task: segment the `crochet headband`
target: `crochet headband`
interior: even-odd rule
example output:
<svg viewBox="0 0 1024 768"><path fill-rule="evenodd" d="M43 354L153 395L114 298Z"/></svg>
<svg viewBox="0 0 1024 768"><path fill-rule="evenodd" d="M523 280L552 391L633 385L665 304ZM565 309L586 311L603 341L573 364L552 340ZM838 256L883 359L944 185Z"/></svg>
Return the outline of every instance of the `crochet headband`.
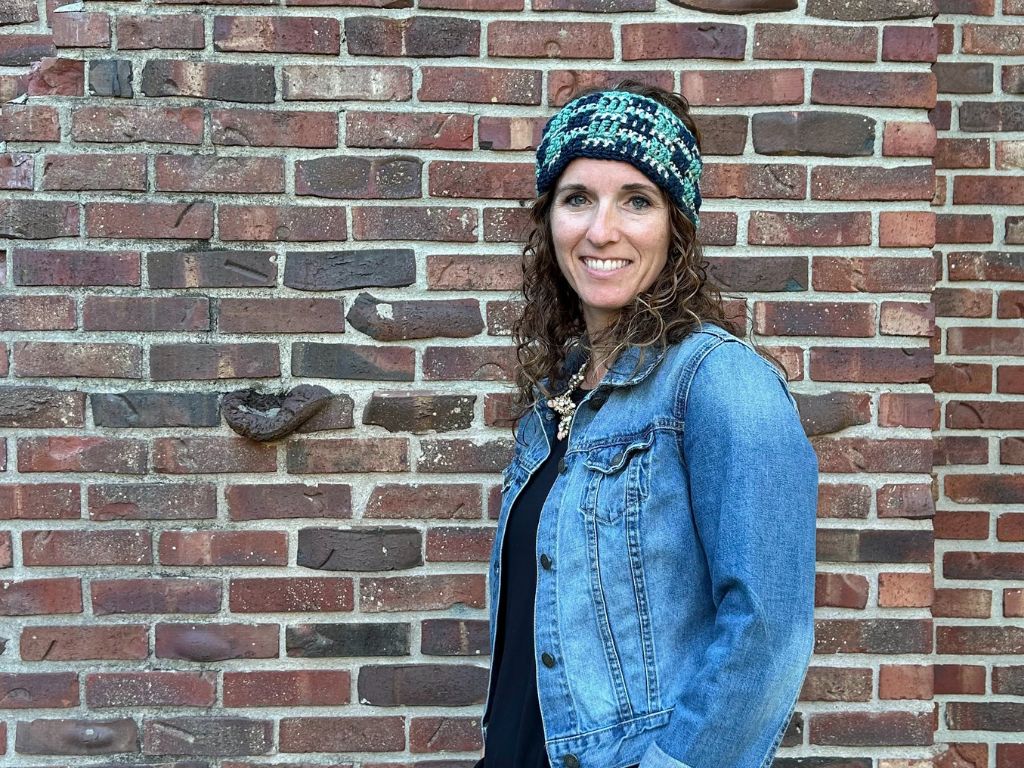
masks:
<svg viewBox="0 0 1024 768"><path fill-rule="evenodd" d="M651 98L626 91L605 91L582 96L568 103L546 123L536 154L537 193L541 194L550 189L572 159L581 157L624 161L634 166L667 193L695 226L699 225L698 213L702 200L698 184L703 166L695 137L672 110Z"/></svg>

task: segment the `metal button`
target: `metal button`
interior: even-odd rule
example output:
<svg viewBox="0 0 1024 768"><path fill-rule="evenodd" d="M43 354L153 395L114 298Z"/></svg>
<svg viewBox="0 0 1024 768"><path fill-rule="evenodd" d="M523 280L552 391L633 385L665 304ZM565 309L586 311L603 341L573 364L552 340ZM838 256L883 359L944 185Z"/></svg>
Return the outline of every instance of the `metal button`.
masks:
<svg viewBox="0 0 1024 768"><path fill-rule="evenodd" d="M567 468L567 466L564 456L558 460L557 468L560 475L565 472Z"/></svg>
<svg viewBox="0 0 1024 768"><path fill-rule="evenodd" d="M549 668L553 668L555 665L555 660L549 653L545 652L541 654L541 660L544 665Z"/></svg>
<svg viewBox="0 0 1024 768"><path fill-rule="evenodd" d="M540 558L540 562L542 567L546 570L551 570L552 562L550 558L547 554L542 554Z"/></svg>
<svg viewBox="0 0 1024 768"><path fill-rule="evenodd" d="M579 768L580 762L578 758L573 754L569 754L564 756L562 761L565 768Z"/></svg>
<svg viewBox="0 0 1024 768"><path fill-rule="evenodd" d="M589 402L596 411L604 405L607 400L607 394L603 391L599 391L592 396Z"/></svg>

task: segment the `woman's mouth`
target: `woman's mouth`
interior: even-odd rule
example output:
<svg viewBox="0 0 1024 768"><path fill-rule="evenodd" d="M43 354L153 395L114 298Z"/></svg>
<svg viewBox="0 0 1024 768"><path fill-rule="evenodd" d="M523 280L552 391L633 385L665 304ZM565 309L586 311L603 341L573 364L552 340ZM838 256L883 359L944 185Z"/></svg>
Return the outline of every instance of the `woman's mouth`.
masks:
<svg viewBox="0 0 1024 768"><path fill-rule="evenodd" d="M628 266L631 262L621 259L599 259L583 257L580 259L589 271L608 273L619 270Z"/></svg>

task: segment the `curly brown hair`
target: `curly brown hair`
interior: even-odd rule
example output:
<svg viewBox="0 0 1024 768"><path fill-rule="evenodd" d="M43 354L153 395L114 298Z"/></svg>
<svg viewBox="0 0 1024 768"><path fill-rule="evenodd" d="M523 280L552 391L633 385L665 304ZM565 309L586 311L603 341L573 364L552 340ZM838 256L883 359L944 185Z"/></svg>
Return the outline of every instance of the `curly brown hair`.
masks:
<svg viewBox="0 0 1024 768"><path fill-rule="evenodd" d="M650 347L662 347L680 341L702 322L713 322L736 336L742 336L741 326L726 315L719 289L708 281L706 263L695 226L676 204L670 204L671 245L665 267L648 289L639 293L630 304L620 309L614 322L600 332L600 337L588 338L581 303L557 264L550 223L555 185L535 199L531 211L532 227L522 254L524 310L511 327L518 360L515 404L524 411L534 403L534 386L544 398L558 392L571 372L563 370L568 351L579 342L588 348L611 349L608 360L613 361L626 346L638 346L641 360ZM650 97L671 109L692 132L700 149L701 136L685 97L627 78L613 88ZM573 98L606 89L592 88L576 93ZM542 379L548 379L552 387L545 387ZM777 363L770 354L758 351Z"/></svg>

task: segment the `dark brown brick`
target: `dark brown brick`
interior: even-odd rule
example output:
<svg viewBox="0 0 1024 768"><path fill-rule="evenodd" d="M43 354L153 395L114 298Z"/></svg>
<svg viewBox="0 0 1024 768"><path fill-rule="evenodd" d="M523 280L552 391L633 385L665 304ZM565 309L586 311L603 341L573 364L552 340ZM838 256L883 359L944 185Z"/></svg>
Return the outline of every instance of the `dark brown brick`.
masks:
<svg viewBox="0 0 1024 768"><path fill-rule="evenodd" d="M482 703L485 697L488 677L486 668L475 666L429 664L409 665L363 665L360 669L357 683L359 700L373 705L394 707L421 706L462 706Z"/></svg>
<svg viewBox="0 0 1024 768"><path fill-rule="evenodd" d="M489 57L548 58L563 60L576 58L599 59L612 59L614 50L611 24L587 22L567 22L496 20L489 23L487 53ZM624 46L623 59L629 59ZM626 27L622 33L626 36Z"/></svg>
<svg viewBox="0 0 1024 768"><path fill-rule="evenodd" d="M950 579L1024 579L1024 553L1014 552L956 552L944 552L942 561L944 577Z"/></svg>
<svg viewBox="0 0 1024 768"><path fill-rule="evenodd" d="M153 469L157 472L173 474L189 474L247 472L273 472L276 467L276 446L268 443L258 443L236 436L229 437L197 435L193 436L155 438L153 442Z"/></svg>
<svg viewBox="0 0 1024 768"><path fill-rule="evenodd" d="M351 486L343 484L319 483L310 485L295 484L228 485L225 492L230 518L237 521L241 520L291 518L351 518Z"/></svg>
<svg viewBox="0 0 1024 768"><path fill-rule="evenodd" d="M395 19L383 17L356 16L345 19L345 34L349 54L357 55L424 57L480 56L480 23L474 20L452 17L415 16L405 19Z"/></svg>
<svg viewBox="0 0 1024 768"><path fill-rule="evenodd" d="M139 741L136 723L130 718L103 720L51 719L38 718L30 721L18 721L15 742L15 751L25 754L89 755L98 754L139 753Z"/></svg>
<svg viewBox="0 0 1024 768"><path fill-rule="evenodd" d="M196 716L194 717L147 718L144 724L143 747L146 754L164 755L168 754L194 756L215 756L268 754L272 748L273 721L244 718Z"/></svg>
<svg viewBox="0 0 1024 768"><path fill-rule="evenodd" d="M343 530L327 528L303 528L298 531L297 565L318 570L357 571L378 571L401 570L423 565L421 533L417 530L397 527L367 527Z"/></svg>
<svg viewBox="0 0 1024 768"><path fill-rule="evenodd" d="M924 18L931 18L934 14L933 0L894 0L881 6L871 0L808 0L807 15L815 17L847 21L873 21L893 19Z"/></svg>
<svg viewBox="0 0 1024 768"><path fill-rule="evenodd" d="M230 659L257 658L277 658L279 648L278 637L279 629L276 624L213 624L157 623L155 630L155 657L161 658L181 659L198 662L209 662Z"/></svg>
<svg viewBox="0 0 1024 768"><path fill-rule="evenodd" d="M669 70L634 69L630 70L555 69L548 72L548 106L561 106L568 102L574 95L588 88L604 89L614 87L624 78L633 79L648 85L656 85L667 90L674 90L674 74Z"/></svg>
<svg viewBox="0 0 1024 768"><path fill-rule="evenodd" d="M809 739L812 744L839 746L866 746L931 745L933 741L931 712L914 712L893 711L889 712L821 713L812 715L810 719Z"/></svg>
<svg viewBox="0 0 1024 768"><path fill-rule="evenodd" d="M466 256L444 254L446 255L427 255L427 285L430 290L512 291L521 287L522 277L521 258L496 255Z"/></svg>
<svg viewBox="0 0 1024 768"><path fill-rule="evenodd" d="M928 530L869 530L828 528L817 530L817 559L821 562L932 562L933 536Z"/></svg>
<svg viewBox="0 0 1024 768"><path fill-rule="evenodd" d="M294 474L381 472L400 472L409 470L408 441L403 438L339 438L335 439L305 439L289 443L287 453L288 472Z"/></svg>
<svg viewBox="0 0 1024 768"><path fill-rule="evenodd" d="M874 653L887 654L930 653L932 649L932 625L929 619L826 619L816 620L815 639L815 653Z"/></svg>
<svg viewBox="0 0 1024 768"><path fill-rule="evenodd" d="M61 135L57 109L50 106L22 105L7 103L0 118L0 132L7 141L58 142Z"/></svg>
<svg viewBox="0 0 1024 768"><path fill-rule="evenodd" d="M92 393L89 398L96 426L143 428L170 426L217 426L220 422L219 403L216 393L173 393L149 391L131 391L114 394Z"/></svg>
<svg viewBox="0 0 1024 768"><path fill-rule="evenodd" d="M826 572L816 574L815 581L815 606L845 608L862 609L866 606L869 588L866 578L858 574L847 574Z"/></svg>
<svg viewBox="0 0 1024 768"><path fill-rule="evenodd" d="M351 578L282 577L278 578L235 578L230 580L230 610L235 613L258 612L324 612L353 610L353 583Z"/></svg>
<svg viewBox="0 0 1024 768"><path fill-rule="evenodd" d="M80 392L58 390L46 387L0 385L0 427L40 428L84 426L85 394Z"/></svg>
<svg viewBox="0 0 1024 768"><path fill-rule="evenodd" d="M804 70L796 68L778 68L768 69L763 68L732 70L683 71L681 75L682 92L692 106L748 106L791 104L801 104L804 99Z"/></svg>
<svg viewBox="0 0 1024 768"><path fill-rule="evenodd" d="M132 61L124 59L90 59L88 72L89 78L88 86L90 95L129 98L134 98ZM106 14L94 14L101 17L106 32L109 37L109 21ZM60 17L55 17L53 23L58 25ZM102 47L109 45L109 40Z"/></svg>
<svg viewBox="0 0 1024 768"><path fill-rule="evenodd" d="M946 706L945 723L950 729L959 730L1009 732L1019 732L1020 723L1024 718L1024 703L1004 702L948 702Z"/></svg>
<svg viewBox="0 0 1024 768"><path fill-rule="evenodd" d="M194 343L170 344L153 344L150 349L150 376L154 381L211 379L276 377L280 375L280 366L278 358L278 347L275 343L257 342L244 344L198 344Z"/></svg>
<svg viewBox="0 0 1024 768"><path fill-rule="evenodd" d="M193 483L120 483L116 484L90 484L88 488L88 502L89 518L95 521L138 520L210 519L216 517L216 488L212 485Z"/></svg>
<svg viewBox="0 0 1024 768"><path fill-rule="evenodd" d="M89 285L112 286L140 286L140 254L136 251L52 250L13 249L12 273L15 284L23 286L85 286Z"/></svg>
<svg viewBox="0 0 1024 768"><path fill-rule="evenodd" d="M799 698L802 701L869 701L872 693L872 675L870 669L825 667L809 667Z"/></svg>
<svg viewBox="0 0 1024 768"><path fill-rule="evenodd" d="M333 157L323 157L307 160L298 160L295 164L295 191L297 195L308 195L327 198L388 199L421 198L421 159L408 156L375 157L369 158L344 155Z"/></svg>
<svg viewBox="0 0 1024 768"><path fill-rule="evenodd" d="M476 528L465 526L456 527L435 527L428 530L426 540L426 559L431 562L487 562L492 549L494 534L493 528Z"/></svg>
<svg viewBox="0 0 1024 768"><path fill-rule="evenodd" d="M796 112L767 112L754 114L751 118L751 127L754 149L758 154L781 155L870 156L873 152L876 130L875 120L861 115L815 111Z"/></svg>
<svg viewBox="0 0 1024 768"><path fill-rule="evenodd" d="M850 26L805 24L756 24L754 31L755 36L753 52L754 59L793 60L846 61L874 62L877 55L877 28L870 26Z"/></svg>
<svg viewBox="0 0 1024 768"><path fill-rule="evenodd" d="M233 102L268 103L274 101L276 93L273 65L264 65L157 59L146 61L141 78L141 91L148 97L181 96Z"/></svg>
<svg viewBox="0 0 1024 768"><path fill-rule="evenodd" d="M323 291L376 286L391 287L410 285L415 281L415 257L412 249L367 249L346 251L295 251L287 253L284 282L287 287L299 290Z"/></svg>
<svg viewBox="0 0 1024 768"><path fill-rule="evenodd" d="M82 613L81 581L76 578L54 578L50 579L0 580L0 615L11 616L25 615Z"/></svg>
<svg viewBox="0 0 1024 768"><path fill-rule="evenodd" d="M461 347L427 347L423 356L423 370L425 380L435 380L511 381L513 377L514 351L512 347L465 346Z"/></svg>
<svg viewBox="0 0 1024 768"><path fill-rule="evenodd" d="M457 751L478 750L482 747L481 735L477 719L469 717L414 717L410 723L410 751L414 753L431 753L447 750Z"/></svg>
<svg viewBox="0 0 1024 768"><path fill-rule="evenodd" d="M166 576L152 579L93 579L91 587L93 613L97 615L136 613L215 613L220 610L221 596L221 582L215 579L170 578Z"/></svg>
<svg viewBox="0 0 1024 768"><path fill-rule="evenodd" d="M374 392L363 413L363 423L383 426L390 432L408 431L418 435L433 431L443 432L468 428L472 425L475 396L446 395L429 392L402 391L388 392Z"/></svg>
<svg viewBox="0 0 1024 768"><path fill-rule="evenodd" d="M743 60L746 41L746 28L739 24L693 22L689 23L655 23L627 24L622 27L622 61L658 59L722 59ZM606 58L597 54L596 58Z"/></svg>
<svg viewBox="0 0 1024 768"><path fill-rule="evenodd" d="M426 655L449 656L486 656L490 654L488 625L487 621L466 619L424 619L421 626L421 652Z"/></svg>
<svg viewBox="0 0 1024 768"><path fill-rule="evenodd" d="M226 333L256 333L263 334L286 333L342 333L345 329L343 304L341 300L330 298L220 298L217 302L217 326L219 331Z"/></svg>
<svg viewBox="0 0 1024 768"><path fill-rule="evenodd" d="M150 288L243 287L272 287L276 285L277 268L274 254L269 251L156 251L147 254L147 269Z"/></svg>
<svg viewBox="0 0 1024 768"><path fill-rule="evenodd" d="M291 625L286 628L287 656L312 658L339 657L406 656L410 654L410 625L406 623L340 623L336 624L319 623Z"/></svg>
<svg viewBox="0 0 1024 768"><path fill-rule="evenodd" d="M142 377L141 358L141 349L138 345L94 342L88 345L66 342L41 342L15 342L13 350L13 365L15 375L19 377L41 377L124 378L137 379Z"/></svg>
<svg viewBox="0 0 1024 768"><path fill-rule="evenodd" d="M83 309L83 330L167 331L210 331L209 300L205 297L141 297L119 296L90 296L85 298Z"/></svg>
<svg viewBox="0 0 1024 768"><path fill-rule="evenodd" d="M421 453L417 461L417 468L421 471L445 473L458 472L497 472L504 468L511 458L512 447L508 441L502 440L491 441L480 444L464 439L425 439L420 442Z"/></svg>
<svg viewBox="0 0 1024 768"><path fill-rule="evenodd" d="M79 207L77 203L46 200L14 199L0 202L0 236L14 238L35 240L77 236L79 232Z"/></svg>
<svg viewBox="0 0 1024 768"><path fill-rule="evenodd" d="M393 341L437 337L469 337L479 334L484 328L478 301L474 299L450 299L443 301L381 301L367 293L361 293L354 302L347 316L348 321L358 330L380 341Z"/></svg>
<svg viewBox="0 0 1024 768"><path fill-rule="evenodd" d="M936 105L936 82L933 74L921 72L883 72L817 69L813 72L811 87L811 104L834 104L850 106L921 108L930 109Z"/></svg>
<svg viewBox="0 0 1024 768"><path fill-rule="evenodd" d="M291 368L293 375L321 378L333 378L400 381L412 381L414 377L415 351L408 347L375 347L362 345L309 342L295 342L292 346Z"/></svg>

